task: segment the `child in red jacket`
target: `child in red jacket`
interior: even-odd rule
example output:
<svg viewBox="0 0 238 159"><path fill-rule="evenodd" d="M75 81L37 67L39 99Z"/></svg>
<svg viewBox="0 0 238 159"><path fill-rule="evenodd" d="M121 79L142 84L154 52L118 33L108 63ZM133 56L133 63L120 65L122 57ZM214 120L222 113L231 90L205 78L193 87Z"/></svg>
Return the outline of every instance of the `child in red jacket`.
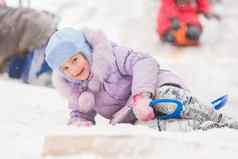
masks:
<svg viewBox="0 0 238 159"><path fill-rule="evenodd" d="M197 44L199 40L200 36L202 32L202 26L200 22L198 16L200 12L209 18L211 15L209 11L209 5L208 0L161 0L161 5L158 18L157 19L157 31L159 34L162 41L173 43L177 45L188 45Z"/></svg>

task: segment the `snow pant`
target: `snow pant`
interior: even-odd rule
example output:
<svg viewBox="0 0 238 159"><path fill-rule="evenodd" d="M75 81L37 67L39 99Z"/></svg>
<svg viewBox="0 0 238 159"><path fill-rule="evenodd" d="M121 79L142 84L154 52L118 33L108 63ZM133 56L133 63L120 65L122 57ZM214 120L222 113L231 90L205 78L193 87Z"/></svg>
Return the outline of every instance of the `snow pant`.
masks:
<svg viewBox="0 0 238 159"><path fill-rule="evenodd" d="M201 29L197 26L189 26L187 32L186 33L186 37L190 40L194 41L198 41L202 32Z"/></svg>

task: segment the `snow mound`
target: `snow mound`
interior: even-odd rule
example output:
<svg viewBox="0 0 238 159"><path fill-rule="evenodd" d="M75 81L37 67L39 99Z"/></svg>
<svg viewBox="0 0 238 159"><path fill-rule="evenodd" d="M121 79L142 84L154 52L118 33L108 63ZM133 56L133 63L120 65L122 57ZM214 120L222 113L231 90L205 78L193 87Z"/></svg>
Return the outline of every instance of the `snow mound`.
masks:
<svg viewBox="0 0 238 159"><path fill-rule="evenodd" d="M60 159L69 159L73 158L76 159L81 158L104 159L108 159L112 158L117 159L139 159L146 158L153 159L164 158L168 159L177 158L194 158L192 159L211 158L214 156L219 159L226 157L228 153L232 159L237 157L238 151L237 142L238 140L237 131L226 129L214 130L205 132L201 131L188 133L170 132L159 132L155 130L141 126L119 125L115 126L109 126L105 127L101 126L95 126L91 128L79 128L77 129L68 127L60 129L46 137L43 153L44 159L51 159L55 158Z"/></svg>

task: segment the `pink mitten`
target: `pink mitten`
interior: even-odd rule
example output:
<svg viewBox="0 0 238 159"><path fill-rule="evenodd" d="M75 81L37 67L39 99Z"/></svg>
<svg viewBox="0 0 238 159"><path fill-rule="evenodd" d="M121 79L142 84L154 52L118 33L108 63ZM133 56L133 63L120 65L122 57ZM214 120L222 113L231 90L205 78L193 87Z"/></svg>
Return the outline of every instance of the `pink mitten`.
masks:
<svg viewBox="0 0 238 159"><path fill-rule="evenodd" d="M149 105L151 101L151 99L150 98L143 95L144 94L140 94L135 96L134 97L134 102L133 111L135 115L139 121L149 121L154 119L155 117L154 111L153 110Z"/></svg>

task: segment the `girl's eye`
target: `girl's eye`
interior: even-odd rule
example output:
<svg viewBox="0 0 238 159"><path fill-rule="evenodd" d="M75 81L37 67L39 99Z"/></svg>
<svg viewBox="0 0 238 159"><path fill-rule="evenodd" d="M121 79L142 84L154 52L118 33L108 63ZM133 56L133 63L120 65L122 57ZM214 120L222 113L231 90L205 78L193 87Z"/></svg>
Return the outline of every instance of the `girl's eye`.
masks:
<svg viewBox="0 0 238 159"><path fill-rule="evenodd" d="M67 66L66 66L62 68L64 69L62 70L66 71L70 68Z"/></svg>
<svg viewBox="0 0 238 159"><path fill-rule="evenodd" d="M77 57L76 57L72 59L72 63L76 63L78 59Z"/></svg>

